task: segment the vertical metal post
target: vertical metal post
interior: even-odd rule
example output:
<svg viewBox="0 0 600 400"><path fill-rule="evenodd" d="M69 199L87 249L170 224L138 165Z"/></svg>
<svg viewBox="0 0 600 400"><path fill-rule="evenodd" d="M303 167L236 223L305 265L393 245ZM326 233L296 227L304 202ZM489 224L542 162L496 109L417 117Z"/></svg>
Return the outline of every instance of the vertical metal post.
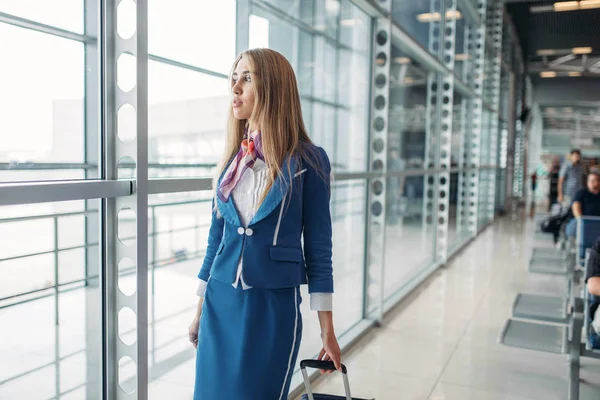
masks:
<svg viewBox="0 0 600 400"><path fill-rule="evenodd" d="M239 55L239 54L248 49L249 45L249 20L251 12L251 0L236 0L236 52L235 56Z"/></svg>
<svg viewBox="0 0 600 400"><path fill-rule="evenodd" d="M438 150L440 126L439 115L440 117L439 87L441 83L441 77L435 73L428 73L427 93L425 139L424 170L433 169L438 165ZM438 185L438 181L435 174L425 174L423 177L424 182L423 187L423 209L422 214L423 218L422 225L424 232L429 229L433 229L437 219L437 207L435 207L436 197ZM442 56L442 45L440 41L440 37L443 31L446 17L435 20L429 21L429 52L435 55L439 58ZM444 15L444 5L443 0L430 0L430 13L440 15ZM431 248L434 258L437 258L437 237L435 231L432 239Z"/></svg>
<svg viewBox="0 0 600 400"><path fill-rule="evenodd" d="M457 217L456 226L462 240L467 231L468 215L469 210L468 201L467 183L468 183L467 171L463 170L469 167L467 158L467 146L469 142L471 123L470 106L471 108L471 98L463 97L461 103L460 127L461 127L458 165L463 171L459 172L458 178L457 195ZM474 49L472 45L472 27L465 23L464 40L464 48L467 56L463 62L462 79L463 82L471 82L472 76L472 58Z"/></svg>
<svg viewBox="0 0 600 400"><path fill-rule="evenodd" d="M490 82L490 102L493 109L499 112L500 108L501 67L503 21L503 6L501 2L491 2L489 8L488 31L493 41L493 47L492 62ZM499 156L498 151L499 115L493 113L490 123L490 164L496 167L488 171L489 183L488 182L487 216L490 221L494 219L495 214L496 184L496 169L498 165Z"/></svg>
<svg viewBox="0 0 600 400"><path fill-rule="evenodd" d="M58 248L59 250L58 235L59 235L58 228L58 217L54 216L53 219L54 248L54 255L53 259L54 263L54 291L55 325L59 325L59 255Z"/></svg>
<svg viewBox="0 0 600 400"><path fill-rule="evenodd" d="M443 170L437 178L436 208L435 212L436 217L435 226L437 226L436 239L437 259L443 263L447 262L448 250L448 239L450 184L451 152L451 143L454 103L454 90L455 44L457 5L457 0L445 0L444 14L446 17L443 25L442 57L443 64L452 72L444 75L441 79L441 84L438 88L439 95L438 100L441 113L437 118L440 122L439 127L439 138L436 151L436 167Z"/></svg>
<svg viewBox="0 0 600 400"><path fill-rule="evenodd" d="M119 360L117 352L118 338L117 313L118 309L116 302L118 278L118 269L115 249L118 244L117 233L117 218L116 199L102 199L100 214L101 222L102 248L100 252L102 259L100 271L100 285L102 292L102 394L104 400L117 399L120 392L118 375L119 365ZM100 3L98 45L100 49L101 108L100 113L101 138L100 143L101 178L109 180L117 179L116 139L115 134L117 125L116 120L115 94L116 90L116 59L115 55L116 17L116 0L106 0Z"/></svg>
<svg viewBox="0 0 600 400"><path fill-rule="evenodd" d="M58 237L59 233L58 224L58 217L53 217L54 249L54 291L55 325L55 388L56 398L60 398L60 342L59 319L59 251L58 253L59 245Z"/></svg>
<svg viewBox="0 0 600 400"><path fill-rule="evenodd" d="M373 32L372 91L370 150L370 170L382 174L380 178L376 178L369 181L368 192L368 217L367 266L368 270L367 281L367 297L369 304L368 310L371 311L371 305L377 306L374 318L377 323L381 324L383 320L385 293L384 278L386 207L386 189L387 153L389 106L389 93L390 65L392 61L391 44L391 17L385 18L380 17L375 20L375 28ZM392 0L381 0L380 6L391 12Z"/></svg>
<svg viewBox="0 0 600 400"><path fill-rule="evenodd" d="M147 247L148 239L148 0L137 0L137 52L136 56L137 66L137 144L136 148L137 160L136 188L137 228L137 355L138 377L138 399L148 399L148 251Z"/></svg>
<svg viewBox="0 0 600 400"><path fill-rule="evenodd" d="M466 132L468 136L466 143L465 157L467 165L470 170L466 172L467 175L466 184L467 182L466 193L468 228L471 237L476 237L478 230L479 180L480 174L481 136L483 124L483 91L484 75L485 53L485 37L486 5L488 0L478 0L480 24L472 29L469 44L472 45L473 63L472 78L472 87L475 93L476 97L470 100L470 110L471 120L469 128Z"/></svg>
<svg viewBox="0 0 600 400"><path fill-rule="evenodd" d="M156 307L155 284L155 272L157 256L157 234L156 211L156 207L151 207L152 227L151 237L152 243L152 259L150 263L152 276L151 279L151 288L152 302L151 309L152 313L151 317L152 335L152 345L151 349L152 357L152 365L156 364Z"/></svg>

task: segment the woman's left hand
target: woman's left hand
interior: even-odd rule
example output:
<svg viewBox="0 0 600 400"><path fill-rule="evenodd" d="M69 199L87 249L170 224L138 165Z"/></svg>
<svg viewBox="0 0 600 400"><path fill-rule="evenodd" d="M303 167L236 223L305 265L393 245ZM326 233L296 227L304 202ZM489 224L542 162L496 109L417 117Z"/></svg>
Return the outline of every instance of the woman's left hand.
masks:
<svg viewBox="0 0 600 400"><path fill-rule="evenodd" d="M341 351L337 339L333 333L329 334L325 333L326 334L322 334L323 347L318 356L318 360L329 361L333 361L336 369L341 372L342 371L341 364ZM320 370L321 374L327 373L330 374L334 371Z"/></svg>

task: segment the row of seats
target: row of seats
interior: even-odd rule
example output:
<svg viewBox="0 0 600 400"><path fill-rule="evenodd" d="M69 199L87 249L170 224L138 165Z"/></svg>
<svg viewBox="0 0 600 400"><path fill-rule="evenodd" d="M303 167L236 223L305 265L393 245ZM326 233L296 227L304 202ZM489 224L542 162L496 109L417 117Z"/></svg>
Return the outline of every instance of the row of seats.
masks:
<svg viewBox="0 0 600 400"><path fill-rule="evenodd" d="M514 301L512 309L512 317L508 319L500 335L499 341L504 345L526 349L568 355L569 372L568 400L579 400L579 385L580 357L600 358L600 350L594 349L590 334L590 298L583 278L590 249L600 236L600 217L584 217L579 220L577 235L575 241L567 239L563 233L560 239L562 244L558 249L554 247L553 235L536 231L536 239L544 241L543 246L533 248L528 267L529 273L565 276L565 293L559 296L519 293Z"/></svg>

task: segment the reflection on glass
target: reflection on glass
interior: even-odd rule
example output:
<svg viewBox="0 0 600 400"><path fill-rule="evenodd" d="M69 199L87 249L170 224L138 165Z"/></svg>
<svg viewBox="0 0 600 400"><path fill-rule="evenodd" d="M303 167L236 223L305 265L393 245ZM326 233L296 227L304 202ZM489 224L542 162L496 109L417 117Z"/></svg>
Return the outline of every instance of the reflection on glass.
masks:
<svg viewBox="0 0 600 400"><path fill-rule="evenodd" d="M100 372L101 368L101 295L99 291L99 263L97 238L89 236L86 243L86 223L97 227L99 215L94 211L84 214L82 201L62 203L48 203L15 207L0 207L0 240L11 245L0 248L0 327L0 353L3 359L0 368L0 399L61 398L75 392L82 398L101 398ZM99 208L99 201L89 201L92 210ZM86 263L86 252L91 256Z"/></svg>
<svg viewBox="0 0 600 400"><path fill-rule="evenodd" d="M84 159L84 47L81 43L5 24L0 24L0 52L3 56L0 66L0 106L2 113L0 120L0 163L11 163L10 170L2 172L1 181L34 180L53 180L73 178L75 171L69 170L39 171L20 171L31 163L82 163Z"/></svg>
<svg viewBox="0 0 600 400"><path fill-rule="evenodd" d="M410 176L403 179L389 178L387 190L392 192L387 197L386 223L385 283L384 293L387 299L419 274L427 266L433 261L432 247L434 236L434 227L431 222L426 220L425 203L424 182L427 178L423 176Z"/></svg>
<svg viewBox="0 0 600 400"><path fill-rule="evenodd" d="M423 169L425 156L427 85L428 72L411 60L392 46L392 55L390 77L390 94L388 140L388 147L397 149L399 153L401 169Z"/></svg>

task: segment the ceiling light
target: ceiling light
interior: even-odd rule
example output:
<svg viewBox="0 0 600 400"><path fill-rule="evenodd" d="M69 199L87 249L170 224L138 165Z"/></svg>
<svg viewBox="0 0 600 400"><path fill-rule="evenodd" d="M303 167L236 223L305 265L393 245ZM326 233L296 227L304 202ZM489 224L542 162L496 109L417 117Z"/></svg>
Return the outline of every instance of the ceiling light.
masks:
<svg viewBox="0 0 600 400"><path fill-rule="evenodd" d="M418 14L416 18L420 22L426 23L427 22L436 22L441 20L441 14L437 12L432 13L426 13ZM445 18L448 20L458 20L462 18L462 14L458 11L447 11L445 14Z"/></svg>
<svg viewBox="0 0 600 400"><path fill-rule="evenodd" d="M406 84L410 84L414 82L413 78L409 77L405 77L407 78L404 78L403 83Z"/></svg>
<svg viewBox="0 0 600 400"><path fill-rule="evenodd" d="M580 1L579 4L581 10L590 9L600 8L600 0L582 0L584 1Z"/></svg>
<svg viewBox="0 0 600 400"><path fill-rule="evenodd" d="M466 54L462 53L464 54L456 54L455 56L455 60L458 61L464 61L472 58L470 54Z"/></svg>
<svg viewBox="0 0 600 400"><path fill-rule="evenodd" d="M556 72L552 71L544 71L540 73L540 77L545 78L555 78L557 76Z"/></svg>
<svg viewBox="0 0 600 400"><path fill-rule="evenodd" d="M565 2L560 2L554 3L554 11L558 12L579 10L579 2L577 1L567 1Z"/></svg>
<svg viewBox="0 0 600 400"><path fill-rule="evenodd" d="M569 76L574 77L578 77L582 76L582 73L580 72L572 71L568 73Z"/></svg>
<svg viewBox="0 0 600 400"><path fill-rule="evenodd" d="M457 10L455 11L447 11L445 15L446 19L448 20L448 19L452 20L453 19L458 20L462 18L461 12Z"/></svg>
<svg viewBox="0 0 600 400"><path fill-rule="evenodd" d="M563 54L561 50L551 49L541 49L543 50L538 50L537 53L538 56L551 56L556 55Z"/></svg>
<svg viewBox="0 0 600 400"><path fill-rule="evenodd" d="M411 59L407 57L397 57L393 59L396 64L400 64L404 65L409 64L411 63Z"/></svg>
<svg viewBox="0 0 600 400"><path fill-rule="evenodd" d="M340 25L343 26L352 26L361 25L362 23L363 22L359 19L345 19L340 21Z"/></svg>
<svg viewBox="0 0 600 400"><path fill-rule="evenodd" d="M592 48L590 47L577 47L572 49L573 54L591 54L592 52Z"/></svg>
<svg viewBox="0 0 600 400"><path fill-rule="evenodd" d="M434 13L428 13L418 14L416 19L420 22L427 22L440 21L441 19L441 14L436 12Z"/></svg>

